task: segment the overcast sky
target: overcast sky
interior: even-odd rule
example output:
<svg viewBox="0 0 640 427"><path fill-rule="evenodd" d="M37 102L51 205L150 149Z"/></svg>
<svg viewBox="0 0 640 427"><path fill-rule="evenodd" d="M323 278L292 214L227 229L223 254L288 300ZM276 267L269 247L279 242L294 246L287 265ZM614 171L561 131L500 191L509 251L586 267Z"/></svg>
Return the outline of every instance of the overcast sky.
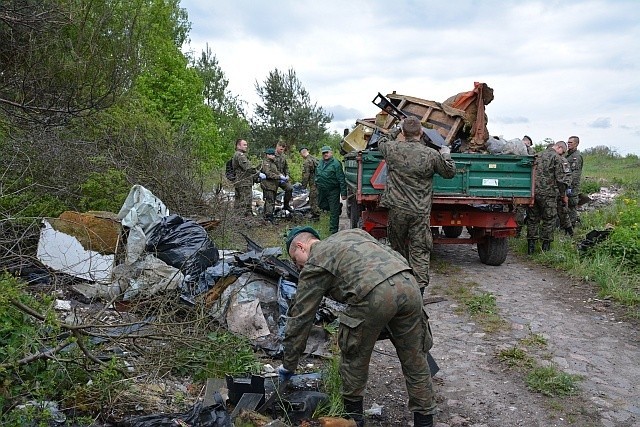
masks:
<svg viewBox="0 0 640 427"><path fill-rule="evenodd" d="M339 131L354 124L355 119L375 116L378 110L371 102L379 91L384 94L393 92L440 102L457 93L473 89L474 81L485 82L494 89L495 100L486 107L489 133L509 139L530 135L536 143L548 138L562 141L575 134L581 138L580 149L603 145L614 148L621 154L640 153L640 0L562 1L528 1L458 0L442 1L398 0L326 0L322 1L292 0L181 0L181 6L187 10L192 26L188 49L198 53L208 44L229 81L229 90L247 102L250 110L260 101L255 92L255 82L263 83L270 71L293 69L314 102L335 116L329 128Z"/></svg>

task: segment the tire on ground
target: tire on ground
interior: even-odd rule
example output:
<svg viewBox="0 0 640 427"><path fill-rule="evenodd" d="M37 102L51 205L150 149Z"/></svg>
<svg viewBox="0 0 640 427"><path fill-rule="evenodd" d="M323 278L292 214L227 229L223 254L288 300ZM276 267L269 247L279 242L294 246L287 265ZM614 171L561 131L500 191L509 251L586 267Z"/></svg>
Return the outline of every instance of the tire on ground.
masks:
<svg viewBox="0 0 640 427"><path fill-rule="evenodd" d="M486 237L485 241L477 244L477 250L481 262L487 265L498 266L502 264L506 259L508 251L508 245L507 238Z"/></svg>

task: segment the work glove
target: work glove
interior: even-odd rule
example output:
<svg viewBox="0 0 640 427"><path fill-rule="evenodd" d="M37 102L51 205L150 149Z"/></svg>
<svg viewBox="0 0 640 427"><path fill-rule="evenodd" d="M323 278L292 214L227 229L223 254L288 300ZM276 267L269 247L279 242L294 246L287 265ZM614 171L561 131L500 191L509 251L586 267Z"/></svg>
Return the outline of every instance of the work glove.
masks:
<svg viewBox="0 0 640 427"><path fill-rule="evenodd" d="M572 188L567 188L566 193L567 196L571 197L573 194Z"/></svg>
<svg viewBox="0 0 640 427"><path fill-rule="evenodd" d="M281 365L278 366L277 371L280 384L281 383L288 381L294 374L294 372L290 371L283 367L282 363Z"/></svg>
<svg viewBox="0 0 640 427"><path fill-rule="evenodd" d="M439 149L440 154L450 154L451 151L449 146L445 145L444 145Z"/></svg>
<svg viewBox="0 0 640 427"><path fill-rule="evenodd" d="M265 174L261 172L260 171L259 176L260 180L265 180L266 178L266 174Z"/></svg>

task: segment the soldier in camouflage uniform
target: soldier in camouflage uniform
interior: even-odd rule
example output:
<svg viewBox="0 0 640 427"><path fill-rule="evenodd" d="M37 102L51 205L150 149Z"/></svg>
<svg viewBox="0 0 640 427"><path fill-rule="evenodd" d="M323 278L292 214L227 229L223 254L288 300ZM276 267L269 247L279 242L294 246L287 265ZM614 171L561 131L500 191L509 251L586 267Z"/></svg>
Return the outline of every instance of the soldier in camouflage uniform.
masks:
<svg viewBox="0 0 640 427"><path fill-rule="evenodd" d="M535 201L533 206L527 210L527 226L528 254L534 254L537 239L542 240L542 250L546 251L550 249L557 216L557 201L559 197L563 198L563 203L567 203L566 191L568 183L569 164L563 156L567 149L567 144L563 141L558 141L538 156L535 166Z"/></svg>
<svg viewBox="0 0 640 427"><path fill-rule="evenodd" d="M275 198L281 176L275 161L275 151L272 147L265 150L265 158L262 163L261 171L265 176L260 185L263 191L264 209L264 219L272 223L274 219Z"/></svg>
<svg viewBox="0 0 640 427"><path fill-rule="evenodd" d="M567 191L568 199L568 206L563 208L563 214L561 215L562 225L565 230L575 228L578 222L578 218L577 207L579 200L581 176L583 165L583 159L581 153L577 148L579 144L579 137L575 136L571 136L568 140L568 149L566 157L570 167L570 180L569 187Z"/></svg>
<svg viewBox="0 0 640 427"><path fill-rule="evenodd" d="M284 155L285 147L284 142L278 142L275 149L275 162L281 177L277 185L284 190L283 209L293 212L293 208L291 204L293 190L293 186L290 182L289 169L285 154Z"/></svg>
<svg viewBox="0 0 640 427"><path fill-rule="evenodd" d="M235 194L234 199L234 207L237 213L248 218L253 215L252 204L253 200L252 189L253 181L258 179L259 173L250 163L246 155L248 144L244 139L238 139L235 146L236 150L232 159L233 168L236 175L236 179L234 183Z"/></svg>
<svg viewBox="0 0 640 427"><path fill-rule="evenodd" d="M320 213L318 206L318 202L317 187L315 181L315 176L318 163L318 159L311 155L310 154L307 147L302 147L299 151L304 160L303 165L302 181L301 184L304 188L309 188L309 193L310 213L312 218L318 218Z"/></svg>
<svg viewBox="0 0 640 427"><path fill-rule="evenodd" d="M526 215L527 207L524 205L517 205L515 209L515 219L517 224L516 233L516 237L520 237L522 228L526 223ZM527 135L522 137L522 141L526 147L528 155L535 155L535 150L531 138Z"/></svg>
<svg viewBox="0 0 640 427"><path fill-rule="evenodd" d="M436 404L426 353L432 346L432 338L427 315L424 311L419 287L406 261L402 256L359 229L344 230L321 241L316 231L310 227L296 227L288 234L287 249L290 257L301 270L294 302L289 309L283 344L284 348L283 364L278 370L281 379L288 379L297 368L299 359L303 351L318 308L324 296L347 305L346 309L339 317L338 343L341 351L340 373L343 384L342 390L345 409L360 427L364 425L363 399L369 371L369 363L376 340L383 330L388 329L400 360L409 396L409 409L414 412L415 426L432 427Z"/></svg>
<svg viewBox="0 0 640 427"><path fill-rule="evenodd" d="M449 148L445 145L439 152L421 143L422 129L420 121L414 117L408 117L403 121L402 128L405 141L396 141L383 137L379 142L379 149L384 156L388 168L386 187L381 199L381 206L389 208L387 234L392 248L399 252L409 261L422 292L429 283L429 275L430 255L433 244L430 226L430 216L432 201L432 179L435 172L447 179L455 176L455 164L451 158Z"/></svg>

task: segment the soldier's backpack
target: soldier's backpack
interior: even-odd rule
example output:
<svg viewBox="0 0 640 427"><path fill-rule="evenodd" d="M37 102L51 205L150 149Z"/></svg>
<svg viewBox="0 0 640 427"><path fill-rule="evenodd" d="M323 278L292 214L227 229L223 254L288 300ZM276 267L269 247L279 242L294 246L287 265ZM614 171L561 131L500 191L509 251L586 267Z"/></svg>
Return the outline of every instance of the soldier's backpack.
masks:
<svg viewBox="0 0 640 427"><path fill-rule="evenodd" d="M225 175L228 180L232 182L236 181L236 176L235 171L233 165L233 157L226 162L225 169Z"/></svg>

